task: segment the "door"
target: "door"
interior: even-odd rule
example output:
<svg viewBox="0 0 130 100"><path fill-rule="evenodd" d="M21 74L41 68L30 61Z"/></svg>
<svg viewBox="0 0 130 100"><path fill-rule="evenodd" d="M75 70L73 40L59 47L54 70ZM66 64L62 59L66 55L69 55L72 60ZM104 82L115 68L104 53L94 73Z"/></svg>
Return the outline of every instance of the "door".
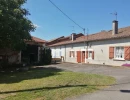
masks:
<svg viewBox="0 0 130 100"><path fill-rule="evenodd" d="M77 51L77 62L80 63L81 63L81 51Z"/></svg>
<svg viewBox="0 0 130 100"><path fill-rule="evenodd" d="M82 63L85 63L85 51L82 51Z"/></svg>

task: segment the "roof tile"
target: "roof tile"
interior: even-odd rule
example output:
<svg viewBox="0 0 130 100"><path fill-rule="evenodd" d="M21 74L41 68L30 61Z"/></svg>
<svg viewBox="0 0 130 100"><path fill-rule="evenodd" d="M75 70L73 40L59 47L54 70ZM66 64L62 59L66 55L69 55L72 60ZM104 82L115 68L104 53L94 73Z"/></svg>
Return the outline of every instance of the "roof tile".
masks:
<svg viewBox="0 0 130 100"><path fill-rule="evenodd" d="M32 36L32 40L39 43L45 43L46 41L36 37Z"/></svg>
<svg viewBox="0 0 130 100"><path fill-rule="evenodd" d="M94 34L91 34L87 36L81 36L77 38L73 41L69 40L64 41L55 43L48 46L56 46L60 45L69 44L81 42L86 41L90 41L105 40L110 39L123 38L130 37L130 26L128 27L121 28L118 30L118 34L112 35L112 30L99 32Z"/></svg>

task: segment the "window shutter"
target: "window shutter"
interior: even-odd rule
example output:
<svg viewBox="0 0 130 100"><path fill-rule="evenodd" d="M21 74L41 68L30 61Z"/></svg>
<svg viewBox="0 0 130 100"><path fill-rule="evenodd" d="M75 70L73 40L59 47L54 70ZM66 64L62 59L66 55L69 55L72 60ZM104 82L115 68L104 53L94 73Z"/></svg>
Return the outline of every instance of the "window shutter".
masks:
<svg viewBox="0 0 130 100"><path fill-rule="evenodd" d="M86 58L88 58L88 51L86 51Z"/></svg>
<svg viewBox="0 0 130 100"><path fill-rule="evenodd" d="M80 63L81 63L81 51L77 51L77 62Z"/></svg>
<svg viewBox="0 0 130 100"><path fill-rule="evenodd" d="M114 47L109 47L109 59L115 58L114 57Z"/></svg>
<svg viewBox="0 0 130 100"><path fill-rule="evenodd" d="M124 47L125 49L124 48L125 52L125 58L124 56L125 60L130 60L130 47L128 46Z"/></svg>
<svg viewBox="0 0 130 100"><path fill-rule="evenodd" d="M94 59L94 51L92 51L92 59Z"/></svg>

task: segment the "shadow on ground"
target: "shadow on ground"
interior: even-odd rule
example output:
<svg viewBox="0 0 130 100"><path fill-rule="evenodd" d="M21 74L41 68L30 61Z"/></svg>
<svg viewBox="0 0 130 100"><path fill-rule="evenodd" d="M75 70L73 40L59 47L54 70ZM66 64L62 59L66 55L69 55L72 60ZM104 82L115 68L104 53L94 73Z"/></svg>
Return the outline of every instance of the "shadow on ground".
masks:
<svg viewBox="0 0 130 100"><path fill-rule="evenodd" d="M67 88L80 87L84 87L85 88L89 86L111 86L109 85L63 85L65 86L60 85L59 86L53 87L44 87L40 88L28 89L23 90L11 91L0 92L0 94L7 94L14 93L25 92L38 91L43 91L57 89ZM119 91L125 93L130 93L130 90L102 90L105 91Z"/></svg>
<svg viewBox="0 0 130 100"><path fill-rule="evenodd" d="M123 93L130 93L130 90L125 90L113 89L110 89L106 90L101 90L105 92L106 91L119 91Z"/></svg>
<svg viewBox="0 0 130 100"><path fill-rule="evenodd" d="M65 88L78 87L88 87L90 85L66 85L64 86L60 85L62 86L50 87L44 87L40 88L28 89L15 91L12 91L0 92L0 94L5 94L12 93L25 92L38 91L40 90L43 91L57 89Z"/></svg>
<svg viewBox="0 0 130 100"><path fill-rule="evenodd" d="M16 72L11 73L13 72L5 73L0 73L0 84L3 83L10 84L11 83L15 83L25 80L33 79L37 79L45 77L47 77L59 74L58 72L64 71L63 70L58 68L52 67L45 68L43 67L34 67L36 68L30 68L28 71Z"/></svg>
<svg viewBox="0 0 130 100"><path fill-rule="evenodd" d="M120 90L120 92L126 93L130 93L130 90Z"/></svg>

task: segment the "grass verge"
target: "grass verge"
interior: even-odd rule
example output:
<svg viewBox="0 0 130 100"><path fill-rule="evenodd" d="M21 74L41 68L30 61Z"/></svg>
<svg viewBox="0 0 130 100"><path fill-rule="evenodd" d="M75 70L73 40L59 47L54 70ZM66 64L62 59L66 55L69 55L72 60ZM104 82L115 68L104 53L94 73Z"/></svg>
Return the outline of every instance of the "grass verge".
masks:
<svg viewBox="0 0 130 100"><path fill-rule="evenodd" d="M54 68L33 68L30 70L25 72L9 73L1 73L0 76L0 99L5 100L62 100L68 97L74 96L87 93L90 93L105 87L108 86L109 86L115 82L115 79L111 77L107 76L92 74L79 73L75 72L64 71L60 69Z"/></svg>

